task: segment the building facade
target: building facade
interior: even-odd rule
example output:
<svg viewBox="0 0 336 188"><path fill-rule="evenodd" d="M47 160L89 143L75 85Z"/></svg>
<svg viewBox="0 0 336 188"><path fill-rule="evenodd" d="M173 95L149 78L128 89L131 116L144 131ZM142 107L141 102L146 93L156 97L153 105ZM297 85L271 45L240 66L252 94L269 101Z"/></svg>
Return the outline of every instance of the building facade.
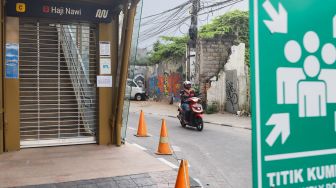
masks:
<svg viewBox="0 0 336 188"><path fill-rule="evenodd" d="M137 1L120 1L64 0L55 1L47 0L17 0L5 1L1 0L1 47L0 52L2 64L0 74L1 93L0 104L2 111L0 118L0 152L16 151L22 148L95 143L103 145L113 144L120 145L122 141L121 136L125 87L127 76L128 66ZM121 11L123 16L123 23L119 23Z"/></svg>

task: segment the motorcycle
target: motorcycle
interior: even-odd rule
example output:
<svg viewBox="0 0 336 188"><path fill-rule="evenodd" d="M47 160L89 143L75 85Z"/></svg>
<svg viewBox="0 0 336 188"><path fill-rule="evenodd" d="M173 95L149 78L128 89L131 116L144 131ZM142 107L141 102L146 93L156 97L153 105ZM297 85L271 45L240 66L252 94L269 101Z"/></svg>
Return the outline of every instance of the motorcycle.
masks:
<svg viewBox="0 0 336 188"><path fill-rule="evenodd" d="M188 104L189 102L190 112L189 116L189 120L188 122L184 116L184 114L185 114L183 109L182 108L181 104L179 105L178 110L179 114L177 116L181 124L181 126L185 128L187 125L192 127L196 127L198 131L202 131L204 126L203 123L203 117L202 119L203 113L203 108L201 104L200 105L201 99L197 97L192 97L187 100Z"/></svg>

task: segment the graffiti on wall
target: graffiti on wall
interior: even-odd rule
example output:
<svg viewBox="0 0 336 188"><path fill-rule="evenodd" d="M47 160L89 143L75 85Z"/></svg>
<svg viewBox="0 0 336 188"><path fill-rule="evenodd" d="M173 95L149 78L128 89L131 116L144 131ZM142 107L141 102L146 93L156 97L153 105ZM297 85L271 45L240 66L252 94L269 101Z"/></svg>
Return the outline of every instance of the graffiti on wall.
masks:
<svg viewBox="0 0 336 188"><path fill-rule="evenodd" d="M230 81L226 81L226 91L227 101L231 103L231 105L233 108L233 110L235 110L234 108L237 103L238 105L238 96L236 90L236 89L233 84L234 83Z"/></svg>
<svg viewBox="0 0 336 188"><path fill-rule="evenodd" d="M227 71L226 72L226 101L225 110L232 113L236 113L239 107L238 104L239 100L238 95L237 73L237 71L235 70L229 70Z"/></svg>
<svg viewBox="0 0 336 188"><path fill-rule="evenodd" d="M167 73L162 74L164 75L160 75L149 77L148 80L148 86L147 88L149 97L157 98L159 97L163 97L174 96L175 98L179 98L179 93L181 88L182 77L180 74L176 73L169 74Z"/></svg>
<svg viewBox="0 0 336 188"><path fill-rule="evenodd" d="M168 73L164 73L164 86L163 84L164 90L164 95L167 96L168 96L169 91L168 90L168 78L169 74Z"/></svg>

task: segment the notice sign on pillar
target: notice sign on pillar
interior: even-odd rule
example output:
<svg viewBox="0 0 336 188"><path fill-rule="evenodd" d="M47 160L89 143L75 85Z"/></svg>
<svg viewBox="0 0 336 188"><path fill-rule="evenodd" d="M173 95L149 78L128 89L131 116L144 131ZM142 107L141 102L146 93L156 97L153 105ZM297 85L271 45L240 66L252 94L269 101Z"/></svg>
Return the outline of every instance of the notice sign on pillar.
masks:
<svg viewBox="0 0 336 188"><path fill-rule="evenodd" d="M251 58L252 82L253 142L253 187L259 188L282 187L296 187L305 188L310 187L323 188L336 187L336 47L336 29L335 25L336 7L335 0L297 0L293 1L285 0L251 0L251 40L252 54Z"/></svg>
<svg viewBox="0 0 336 188"><path fill-rule="evenodd" d="M100 62L100 67L99 65L100 72L101 75L97 77L97 87L108 87L108 88L112 87L112 76L108 76L106 75L111 74L111 54L110 41L101 41L99 42ZM107 76L101 76L102 75L104 75L104 74Z"/></svg>
<svg viewBox="0 0 336 188"><path fill-rule="evenodd" d="M110 57L111 55L110 41L100 41L99 43L99 47L100 57Z"/></svg>
<svg viewBox="0 0 336 188"><path fill-rule="evenodd" d="M97 76L97 87L112 87L112 76Z"/></svg>
<svg viewBox="0 0 336 188"><path fill-rule="evenodd" d="M111 74L111 59L109 58L100 58L100 74Z"/></svg>
<svg viewBox="0 0 336 188"><path fill-rule="evenodd" d="M19 66L18 68L19 62L19 44L11 43L7 43L6 46L6 53L5 60L6 64L5 69L5 77L9 79L18 79L19 73Z"/></svg>

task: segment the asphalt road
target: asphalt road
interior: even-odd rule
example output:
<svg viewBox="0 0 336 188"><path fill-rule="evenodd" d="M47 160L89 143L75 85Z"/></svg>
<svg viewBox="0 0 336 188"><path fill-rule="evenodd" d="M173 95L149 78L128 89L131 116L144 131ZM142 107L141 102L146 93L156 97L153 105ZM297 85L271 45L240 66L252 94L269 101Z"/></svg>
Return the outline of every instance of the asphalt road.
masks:
<svg viewBox="0 0 336 188"><path fill-rule="evenodd" d="M251 131L245 129L209 124L204 124L204 130L200 132L192 128L188 129L181 127L177 118L160 116L147 114L145 116L148 132L152 136L145 138L134 137L138 124L139 113L130 113L126 140L129 144L133 144L144 150L164 162L174 167L179 167L178 159L187 159L190 165L189 170L189 175L205 187L218 188L247 188L252 187L251 158ZM162 118L166 119L169 140L170 144L176 153L171 156L162 156L153 154L157 151Z"/></svg>

